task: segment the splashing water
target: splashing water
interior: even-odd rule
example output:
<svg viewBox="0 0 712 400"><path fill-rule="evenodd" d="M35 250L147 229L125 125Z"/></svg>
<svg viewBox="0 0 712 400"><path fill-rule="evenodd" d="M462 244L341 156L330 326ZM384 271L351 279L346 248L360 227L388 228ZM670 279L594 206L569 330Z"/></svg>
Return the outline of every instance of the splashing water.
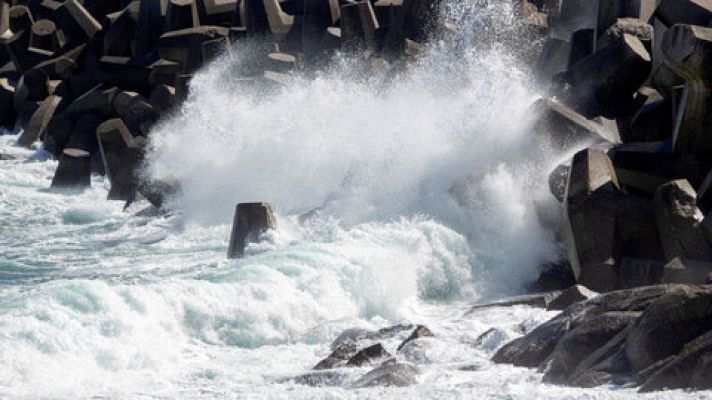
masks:
<svg viewBox="0 0 712 400"><path fill-rule="evenodd" d="M336 57L330 68L317 78L298 76L281 89L258 88L237 78L240 63L250 61L249 48L240 48L201 71L191 83L191 96L178 113L162 122L151 134L150 175L179 179L184 193L173 201L173 216L147 217L138 213L140 204L122 213L123 204L105 201L107 181L94 176L91 189L76 196L46 190L57 163L13 146L14 136L0 136L0 152L13 152L22 158L0 164L0 396L190 398L492 397L497 398L633 398L632 390L574 389L542 385L537 372L492 364L487 360L498 346L552 316L544 311L521 307L488 310L463 316L471 301L514 292L536 276L538 265L557 256L551 232L539 222L539 214L554 201L545 188L546 173L558 157L535 138L527 127L526 108L536 95L529 89L510 2L472 3L447 1L447 17L462 28L457 34L434 39L424 57L386 80L346 57ZM358 367L346 372L346 385L315 389L283 379L304 372L329 353L329 344L345 327L377 328L400 322L427 323L438 338L400 356L422 368L415 387L349 390L348 384L366 371ZM273 202L281 213L278 229L263 242L249 247L243 260L225 260L234 203L254 200ZM320 207L319 217L300 224L298 214ZM495 327L493 337L475 345L480 334ZM383 344L394 351L403 336ZM677 391L654 399L688 395Z"/></svg>

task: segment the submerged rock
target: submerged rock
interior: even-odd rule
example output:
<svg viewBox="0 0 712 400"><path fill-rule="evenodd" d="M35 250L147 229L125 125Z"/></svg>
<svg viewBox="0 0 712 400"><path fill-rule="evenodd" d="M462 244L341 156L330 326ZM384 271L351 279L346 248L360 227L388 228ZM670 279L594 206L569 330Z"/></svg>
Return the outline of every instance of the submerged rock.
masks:
<svg viewBox="0 0 712 400"><path fill-rule="evenodd" d="M352 367L360 367L365 365L374 363L376 361L386 358L391 357L391 354L379 343L378 343L361 350L351 357L350 357L345 366Z"/></svg>
<svg viewBox="0 0 712 400"><path fill-rule="evenodd" d="M418 368L410 364L398 363L386 363L374 369L366 374L355 382L352 387L359 388L381 386L388 386L405 387L416 383L416 376L421 372Z"/></svg>

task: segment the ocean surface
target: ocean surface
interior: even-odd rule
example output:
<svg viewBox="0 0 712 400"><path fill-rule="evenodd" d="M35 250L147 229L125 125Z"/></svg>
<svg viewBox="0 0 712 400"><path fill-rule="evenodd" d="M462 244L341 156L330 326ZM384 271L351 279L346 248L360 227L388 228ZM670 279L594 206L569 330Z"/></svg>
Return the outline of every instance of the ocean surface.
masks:
<svg viewBox="0 0 712 400"><path fill-rule="evenodd" d="M341 56L319 77L294 76L284 87L257 87L238 78L241 64L251 59L249 46L235 50L201 71L192 83L189 102L154 128L145 172L149 177L178 179L183 189L160 214L143 200L124 210L123 202L107 201L108 180L93 175L91 188L79 194L48 190L57 163L38 144L31 150L15 147L16 134L0 134L0 153L14 159L0 161L0 398L316 398L360 398L633 399L711 398L712 394L678 391L638 396L632 388L604 387L584 390L544 384L538 371L493 364L488 360L499 346L527 332L556 314L523 306L467 312L472 304L523 293L524 285L537 277L539 265L561 257L554 235L559 206L547 190L547 172L571 154L558 154L528 128L527 107L537 96L526 55L536 44L522 38L510 7L500 4L450 2L445 15L462 26L459 33L434 39L426 55L403 72L383 77L357 61ZM346 328L376 329L399 323L426 324L436 335L406 348L397 358L418 366L417 384L409 387L356 389L351 385L370 368L340 369L334 386L310 387L293 381L330 353L330 343ZM278 212L278 229L247 249L247 257L234 261L225 259L235 204L255 200L273 202ZM391 354L409 332L383 343Z"/></svg>

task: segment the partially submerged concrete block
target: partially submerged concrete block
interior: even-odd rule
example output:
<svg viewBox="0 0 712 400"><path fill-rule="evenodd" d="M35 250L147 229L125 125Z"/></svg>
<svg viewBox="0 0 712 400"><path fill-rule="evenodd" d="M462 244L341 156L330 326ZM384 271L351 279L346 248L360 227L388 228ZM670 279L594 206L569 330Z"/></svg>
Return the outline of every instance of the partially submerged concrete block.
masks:
<svg viewBox="0 0 712 400"><path fill-rule="evenodd" d="M91 162L91 154L87 151L81 149L71 148L64 149L60 158L59 163L51 184L51 188L68 189L82 189L90 186Z"/></svg>
<svg viewBox="0 0 712 400"><path fill-rule="evenodd" d="M145 140L141 137L134 138L121 119L116 118L106 121L97 127L96 133L105 169L111 183L111 187L108 196L109 200L130 200L134 198L138 187L138 178L135 171L142 159L142 150L145 145Z"/></svg>
<svg viewBox="0 0 712 400"><path fill-rule="evenodd" d="M241 258L244 254L244 250L248 243L256 241L264 232L276 228L276 218L272 206L267 203L239 203L236 208L231 235L230 243L228 251L228 259Z"/></svg>
<svg viewBox="0 0 712 400"><path fill-rule="evenodd" d="M17 141L17 144L24 147L30 147L33 143L41 138L50 120L53 116L62 98L58 96L49 96L44 100L42 101L36 111L32 115L27 125Z"/></svg>
<svg viewBox="0 0 712 400"><path fill-rule="evenodd" d="M712 260L712 249L706 239L700 224L704 218L696 203L697 196L695 191L687 180L676 180L658 187L654 199L654 209L663 248L668 259L671 260L677 257L684 257L702 260Z"/></svg>

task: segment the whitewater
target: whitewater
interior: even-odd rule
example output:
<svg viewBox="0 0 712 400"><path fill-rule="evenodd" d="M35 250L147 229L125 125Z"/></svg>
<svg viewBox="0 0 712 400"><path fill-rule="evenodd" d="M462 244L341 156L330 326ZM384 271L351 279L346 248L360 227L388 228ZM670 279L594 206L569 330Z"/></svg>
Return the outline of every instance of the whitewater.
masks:
<svg viewBox="0 0 712 400"><path fill-rule="evenodd" d="M142 200L124 210L124 203L107 201L108 180L93 175L91 188L79 194L48 190L57 163L40 147L30 150L15 147L16 133L0 137L0 264L0 397L15 398L482 398L515 399L550 398L629 399L710 398L708 393L675 391L638 396L633 388L612 387L580 389L544 384L538 371L491 363L489 359L499 346L530 331L556 313L523 306L468 311L473 304L523 293L526 284L537 278L540 265L562 257L556 241L557 205L547 186L548 172L571 154L559 154L528 129L527 106L538 97L526 53L537 46L523 38L509 3L451 1L442 15L462 28L456 32L433 38L426 53L405 71L387 75L373 74L369 66L341 55L319 76L292 76L284 87L258 87L237 77L252 50L246 45L219 59L195 76L187 103L153 129L145 171L150 178L178 180L183 190L169 202L169 212L157 212ZM421 369L415 385L403 388L354 388L350 386L370 368L340 369L338 382L321 388L303 385L294 380L330 353L330 343L347 328L376 329L400 323L425 324L435 333L397 356ZM245 259L226 260L234 204L249 201L270 201L278 211L278 228L247 249ZM383 344L392 354L407 331Z"/></svg>

